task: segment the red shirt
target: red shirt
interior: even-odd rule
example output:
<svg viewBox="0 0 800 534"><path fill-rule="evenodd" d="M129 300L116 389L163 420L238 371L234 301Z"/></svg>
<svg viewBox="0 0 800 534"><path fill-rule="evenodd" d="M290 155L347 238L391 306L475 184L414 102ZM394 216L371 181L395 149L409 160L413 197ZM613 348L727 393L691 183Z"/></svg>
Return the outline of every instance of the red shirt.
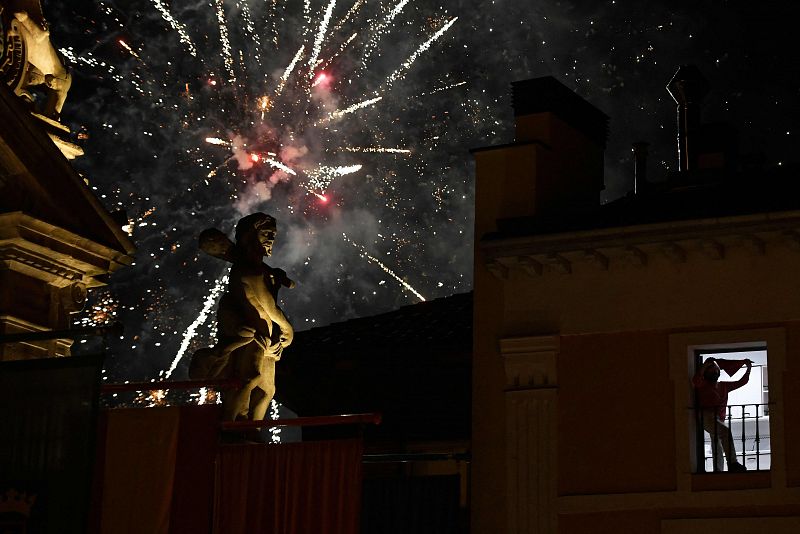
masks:
<svg viewBox="0 0 800 534"><path fill-rule="evenodd" d="M715 383L708 381L701 375L694 375L692 382L697 392L697 396L699 407L705 409L716 409L719 420L724 420L726 416L726 409L728 401L728 393L742 386L747 382L749 378L748 373L740 379L734 382L724 381L726 382L719 381Z"/></svg>

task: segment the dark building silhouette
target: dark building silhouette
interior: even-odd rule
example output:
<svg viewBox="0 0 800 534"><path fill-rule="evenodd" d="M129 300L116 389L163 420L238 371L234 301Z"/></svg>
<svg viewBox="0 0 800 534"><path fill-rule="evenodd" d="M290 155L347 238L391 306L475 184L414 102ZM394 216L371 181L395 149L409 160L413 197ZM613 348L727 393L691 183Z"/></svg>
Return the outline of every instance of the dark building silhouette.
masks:
<svg viewBox="0 0 800 534"><path fill-rule="evenodd" d="M552 78L542 78L514 84L516 142L473 151L476 160L475 353L473 361L472 533L603 533L796 532L800 527L800 419L791 415L800 409L800 296L793 281L800 268L800 192L797 169L745 170L737 164L735 136L729 127L701 124L702 82L696 69L682 66L669 86L679 105L680 171L653 183L646 176L646 145L638 144L636 193L601 206L598 200L603 184L603 155L607 117ZM763 360L751 379L757 401L728 411L742 420L731 422L738 455L749 471L740 473L710 470L709 438L699 425L691 379L701 360L711 353L723 358L758 353Z"/></svg>

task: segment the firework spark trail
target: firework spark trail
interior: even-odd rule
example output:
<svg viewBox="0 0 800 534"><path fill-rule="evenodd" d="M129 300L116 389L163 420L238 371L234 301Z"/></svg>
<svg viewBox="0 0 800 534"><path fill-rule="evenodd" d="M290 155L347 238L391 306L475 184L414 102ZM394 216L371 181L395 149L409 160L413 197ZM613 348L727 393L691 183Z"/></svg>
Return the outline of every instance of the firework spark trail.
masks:
<svg viewBox="0 0 800 534"><path fill-rule="evenodd" d="M223 0L216 0L215 4L220 36L220 42L222 46L222 51L226 70L228 71L229 77L228 81L232 83L236 83L236 77L233 68L233 58L228 29L226 24Z"/></svg>
<svg viewBox="0 0 800 534"><path fill-rule="evenodd" d="M355 104L343 110L340 110L330 113L326 119L324 119L319 123L323 123L333 119L337 119L343 116L354 112L372 105L382 100L383 99L382 95L374 98Z"/></svg>
<svg viewBox="0 0 800 534"><path fill-rule="evenodd" d="M301 58L303 54L305 49L305 45L302 45L284 72L279 81L278 87L276 89L275 93L275 97L278 97L282 92L284 88L296 65Z"/></svg>
<svg viewBox="0 0 800 534"><path fill-rule="evenodd" d="M234 156L230 156L215 168L210 171L207 176L205 180L205 185L209 185L209 179L214 177L223 168L231 161L236 157Z"/></svg>
<svg viewBox="0 0 800 534"><path fill-rule="evenodd" d="M269 15L267 19L270 23L270 28L272 36L271 40L274 46L277 48L279 43L278 27L277 22L276 12L277 4L278 0L265 0L268 5Z"/></svg>
<svg viewBox="0 0 800 534"><path fill-rule="evenodd" d="M304 19L303 35L304 41L307 36L310 30L312 25L311 14L311 4L310 0L304 0L303 11L303 21Z"/></svg>
<svg viewBox="0 0 800 534"><path fill-rule="evenodd" d="M348 11L342 19L337 23L333 29L333 33L339 31L349 20L362 6L364 4L364 0L357 0L354 4Z"/></svg>
<svg viewBox="0 0 800 534"><path fill-rule="evenodd" d="M395 148L379 147L345 147L344 150L348 152L367 153L387 153L410 154L412 151L409 149Z"/></svg>
<svg viewBox="0 0 800 534"><path fill-rule="evenodd" d="M397 275L388 267L379 260L367 252L366 248L349 239L347 235L342 233L344 241L349 243L359 250L362 257L364 257L376 264L385 272L399 282L403 288L412 293L422 301L426 301L425 297L404 280Z"/></svg>
<svg viewBox="0 0 800 534"><path fill-rule="evenodd" d="M228 141L215 137L208 137L204 139L207 143L220 146L225 146L230 147L231 143Z"/></svg>
<svg viewBox="0 0 800 534"><path fill-rule="evenodd" d="M465 80L457 83L442 87L434 89L428 92L421 93L418 95L409 98L415 98L419 98L437 93L455 88L461 86L468 84Z"/></svg>
<svg viewBox="0 0 800 534"><path fill-rule="evenodd" d="M379 40L384 36L384 31L401 12L409 1L410 0L401 0L384 18L373 30L370 38L365 44L363 49L361 70L365 69L368 62L378 45Z"/></svg>
<svg viewBox="0 0 800 534"><path fill-rule="evenodd" d="M60 48L59 52L65 56L70 62L75 63L81 62L93 68L104 69L110 74L116 73L116 68L112 65L110 65L103 61L94 58L91 52L86 52L79 56L76 55L72 47L65 48ZM114 76L114 79L119 81L123 78Z"/></svg>
<svg viewBox="0 0 800 534"><path fill-rule="evenodd" d="M317 60L321 51L322 43L323 43L336 1L337 0L331 0L327 7L313 44L312 52L309 58L308 64L309 70L309 78L314 78L314 70L317 65Z"/></svg>
<svg viewBox="0 0 800 534"><path fill-rule="evenodd" d="M161 14L163 19L170 24L171 27L178 33L180 41L186 45L190 53L193 57L197 57L197 51L194 44L188 35L183 24L180 24L171 14L168 9L164 4L162 0L152 0L154 6Z"/></svg>
<svg viewBox="0 0 800 534"><path fill-rule="evenodd" d="M255 27L252 19L248 1L244 0L237 3L243 18L246 32L250 38L256 45L254 55L254 59L259 66L261 66L261 43L259 35L255 30Z"/></svg>
<svg viewBox="0 0 800 534"><path fill-rule="evenodd" d="M357 164L355 165L334 167L322 166L315 170L306 173L309 178L309 186L324 193L330 185L333 180L339 177L354 173L361 169L363 165Z"/></svg>
<svg viewBox="0 0 800 534"><path fill-rule="evenodd" d="M123 40L119 38L118 42L121 46L127 50L131 55L141 62L142 60L140 56Z"/></svg>
<svg viewBox="0 0 800 534"><path fill-rule="evenodd" d="M271 401L269 411L269 416L271 420L275 420L279 419L279 409L281 405L273 398ZM282 427L270 427L269 431L271 435L271 443L278 444L276 443L281 443L281 437L280 435L282 431Z"/></svg>
<svg viewBox="0 0 800 534"><path fill-rule="evenodd" d="M356 38L359 33L355 32L343 43L339 49L326 60L324 62L322 65L321 70L326 70L329 66L349 45Z"/></svg>
<svg viewBox="0 0 800 534"><path fill-rule="evenodd" d="M273 167L280 170L292 175L295 176L298 174L295 171L281 162L271 158L265 158L264 161Z"/></svg>
<svg viewBox="0 0 800 534"><path fill-rule="evenodd" d="M393 83L404 76L419 56L430 48L430 46L449 30L452 25L458 20L458 17L454 17L449 21L424 43L391 75L386 80L385 85L387 89L391 87Z"/></svg>
<svg viewBox="0 0 800 534"><path fill-rule="evenodd" d="M226 288L229 278L229 268L216 282L214 286L209 293L199 314L195 320L189 326L184 333L180 347L168 370L160 373L164 379L168 379L177 367L184 355L198 328L205 323L208 318L210 310L218 300L222 291Z"/></svg>

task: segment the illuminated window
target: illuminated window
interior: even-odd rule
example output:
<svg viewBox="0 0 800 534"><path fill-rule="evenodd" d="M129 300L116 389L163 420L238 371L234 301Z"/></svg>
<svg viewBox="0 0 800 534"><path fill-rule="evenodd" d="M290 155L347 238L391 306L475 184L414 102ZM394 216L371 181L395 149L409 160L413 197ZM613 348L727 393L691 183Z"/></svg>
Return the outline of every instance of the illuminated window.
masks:
<svg viewBox="0 0 800 534"><path fill-rule="evenodd" d="M696 455L696 473L770 470L771 460L767 348L765 344L752 344L748 346L737 345L726 348L716 345L712 348L696 348L694 352L694 424ZM711 375L715 374L714 365L708 362L712 357L721 368L718 383L714 384L712 375L708 379L700 377L704 370ZM748 380L743 360L752 360L752 366Z"/></svg>

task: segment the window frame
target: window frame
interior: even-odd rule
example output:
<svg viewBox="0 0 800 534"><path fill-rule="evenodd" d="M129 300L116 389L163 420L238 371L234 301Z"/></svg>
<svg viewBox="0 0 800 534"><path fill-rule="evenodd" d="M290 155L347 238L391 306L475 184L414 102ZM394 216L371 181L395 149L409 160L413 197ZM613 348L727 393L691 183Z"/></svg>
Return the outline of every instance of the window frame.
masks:
<svg viewBox="0 0 800 534"><path fill-rule="evenodd" d="M674 387L674 425L677 487L679 491L692 491L697 477L719 476L719 473L696 474L698 462L693 412L694 406L694 389L691 384L694 367L695 355L698 350L707 351L748 348L755 346L767 347L769 363L767 369L771 407L770 414L771 470L751 471L740 475L765 474L769 476L768 486L774 488L786 488L785 452L782 379L786 361L786 330L781 327L757 328L697 331L669 334L670 372ZM722 477L718 480L723 480L729 477Z"/></svg>
<svg viewBox="0 0 800 534"><path fill-rule="evenodd" d="M746 352L765 352L767 356L767 363L764 367L768 373L769 351L766 342L742 346L742 343L736 343L731 346L721 347L715 345L711 348L704 346L694 348L693 352L694 356L692 365L689 371L691 376L695 375L702 365L704 358L710 355L739 354ZM713 466L711 471L705 470L705 433L697 412L699 404L697 397L697 389L693 393L693 405L695 420L693 431L690 429L691 446L696 447L695 461L692 466L693 474L722 473L726 470L717 471ZM764 402L764 377L759 373L761 383L759 385L759 404ZM746 452L742 450L742 463L746 465ZM729 413L727 424L733 430ZM769 471L771 469L758 469L754 471ZM764 412L767 417L769 410L765 407ZM758 423L758 417L756 417L756 426ZM758 452L759 456L763 453Z"/></svg>

